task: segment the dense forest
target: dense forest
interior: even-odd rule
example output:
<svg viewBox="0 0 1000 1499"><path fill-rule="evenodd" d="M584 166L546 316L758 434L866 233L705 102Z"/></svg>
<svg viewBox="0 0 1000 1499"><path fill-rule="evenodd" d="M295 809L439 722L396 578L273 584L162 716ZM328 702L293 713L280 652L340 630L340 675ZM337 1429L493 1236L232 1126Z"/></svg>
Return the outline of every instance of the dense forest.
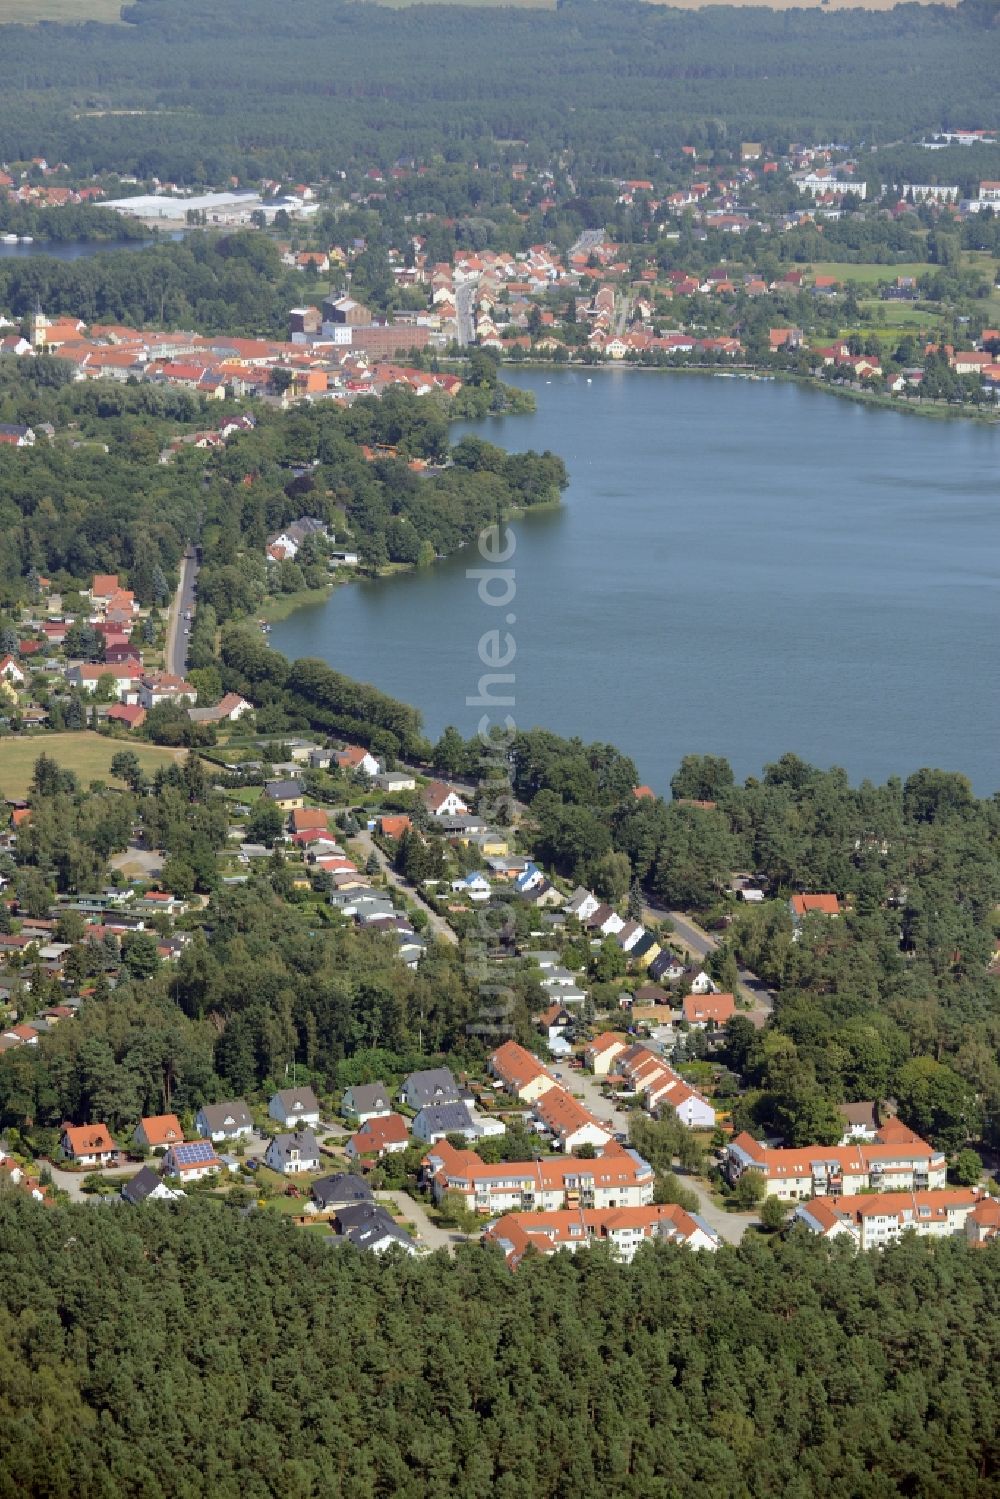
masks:
<svg viewBox="0 0 1000 1499"><path fill-rule="evenodd" d="M262 602L269 587L265 555L267 537L303 513L354 539L366 568L430 562L470 541L501 512L556 500L568 480L561 460L548 453L511 454L471 437L449 448L448 418L464 411L496 409L508 398L493 358L476 351L466 366L466 386L453 404L397 387L343 409L327 405L283 411L261 405L255 429L210 454L190 448L165 465L157 461L168 434L218 422L227 409L180 391L138 384L73 384L59 360L4 361L0 369L0 420L53 424L60 439L28 449L0 448L0 523L9 542L0 555L0 602L28 597L31 577L44 574L65 590L84 585L94 571L119 571L143 603L161 602L187 541L198 537L204 549L200 599L216 624L247 614ZM308 548L298 563L281 563L276 582L284 592L323 582L329 574L321 555L308 564ZM429 465L418 474L407 465L413 459Z"/></svg>
<svg viewBox="0 0 1000 1499"><path fill-rule="evenodd" d="M330 1246L321 1231L297 1232L272 1213L241 1214L203 1203L120 1211L38 1205L0 1198L0 1404L5 1430L0 1496L75 1494L80 1499L320 1499L461 1493L475 1499L552 1499L601 1492L640 1499L830 1496L834 1499L996 1494L1000 1475L1000 1418L995 1373L1000 1357L1000 1253L914 1240L861 1259L797 1236L771 1247L757 1238L713 1256L647 1246L630 1269L614 1265L601 1250L528 1261L512 1278L497 1251L464 1247L455 1260L387 1261Z"/></svg>
<svg viewBox="0 0 1000 1499"><path fill-rule="evenodd" d="M303 296L303 277L283 267L276 244L263 235L246 232L221 235L195 233L182 242L163 241L139 253L117 250L68 262L40 254L0 262L0 305L22 319L40 304L52 314L62 313L89 324L107 322L136 326L177 327L208 333L285 338L288 308ZM311 278L306 294L320 299L328 286Z"/></svg>
<svg viewBox="0 0 1000 1499"><path fill-rule="evenodd" d="M965 0L956 8L906 5L881 13L710 8L692 13L628 2L602 5L570 0L554 12L421 6L400 11L338 1L300 0L291 12L269 0L225 1L207 8L197 0L141 0L125 9L126 26L4 28L5 93L0 105L0 133L8 159L64 160L77 172L104 171L177 181L307 180L403 158L492 159L505 153L504 141L535 162L567 149L578 166L625 176L648 170L658 152L733 138L760 139L773 146L800 139L890 140L951 125L995 125L998 119L992 44L996 0Z"/></svg>

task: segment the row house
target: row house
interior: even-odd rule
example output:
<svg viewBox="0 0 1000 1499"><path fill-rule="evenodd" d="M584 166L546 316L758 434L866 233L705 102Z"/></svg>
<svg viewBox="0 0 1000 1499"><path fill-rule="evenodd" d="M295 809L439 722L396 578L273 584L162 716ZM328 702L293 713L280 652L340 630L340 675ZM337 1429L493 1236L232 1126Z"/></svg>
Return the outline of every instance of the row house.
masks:
<svg viewBox="0 0 1000 1499"><path fill-rule="evenodd" d="M556 1086L546 1090L533 1106L533 1116L536 1127L549 1135L556 1146L564 1151L571 1152L585 1145L592 1145L598 1148L605 1148L613 1137L613 1131L592 1114L564 1088Z"/></svg>
<svg viewBox="0 0 1000 1499"><path fill-rule="evenodd" d="M827 1238L848 1236L860 1250L881 1248L911 1231L922 1237L941 1238L965 1234L969 1216L984 1198L977 1189L948 1189L888 1192L837 1198L822 1198L798 1204L792 1221L800 1222L812 1233Z"/></svg>
<svg viewBox="0 0 1000 1499"><path fill-rule="evenodd" d="M635 1044L616 1056L611 1065L612 1075L622 1079L632 1092L642 1097L645 1106L651 1113L660 1114L670 1111L689 1128L714 1128L716 1121L715 1109L703 1096L690 1086L650 1048Z"/></svg>
<svg viewBox="0 0 1000 1499"><path fill-rule="evenodd" d="M505 1092L525 1103L533 1104L549 1090L556 1087L556 1081L550 1072L530 1053L514 1041L507 1041L489 1057L488 1071L502 1086Z"/></svg>
<svg viewBox="0 0 1000 1499"><path fill-rule="evenodd" d="M574 1208L646 1207L653 1201L654 1175L652 1168L635 1152L612 1141L595 1159L555 1158L488 1165L472 1150L457 1150L442 1140L424 1158L424 1177L430 1184L435 1202L441 1202L447 1193L456 1193L467 1210L491 1216L512 1212Z"/></svg>
<svg viewBox="0 0 1000 1499"><path fill-rule="evenodd" d="M608 1243L617 1261L631 1263L643 1242L656 1241L681 1244L694 1249L716 1250L720 1245L720 1238L703 1219L675 1205L651 1205L607 1210L560 1210L553 1212L507 1214L489 1227L483 1235L483 1243L499 1245L510 1269L516 1269L529 1250L546 1255L564 1250L572 1252L596 1243Z"/></svg>
<svg viewBox="0 0 1000 1499"><path fill-rule="evenodd" d="M842 1146L813 1146L791 1149L766 1147L744 1131L728 1145L726 1166L728 1178L733 1184L747 1171L759 1172L767 1195L791 1201L821 1196L841 1197L855 1195L864 1191L921 1191L942 1189L946 1184L946 1156L894 1119L880 1128L875 1144L859 1143Z"/></svg>

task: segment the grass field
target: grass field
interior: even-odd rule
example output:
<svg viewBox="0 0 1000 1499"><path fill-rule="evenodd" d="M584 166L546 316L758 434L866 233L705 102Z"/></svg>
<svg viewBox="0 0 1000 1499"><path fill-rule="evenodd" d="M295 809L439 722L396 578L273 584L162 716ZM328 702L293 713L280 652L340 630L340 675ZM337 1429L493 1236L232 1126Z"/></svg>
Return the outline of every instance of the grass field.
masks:
<svg viewBox="0 0 1000 1499"><path fill-rule="evenodd" d="M894 281L898 277L918 277L926 273L931 268L925 263L904 263L893 265L866 263L852 264L840 262L815 262L810 264L809 269L814 276L835 278L843 283L874 284L880 281Z"/></svg>
<svg viewBox="0 0 1000 1499"><path fill-rule="evenodd" d="M187 752L138 743L108 739L89 730L33 737L19 737L0 740L0 795L13 799L25 798L32 777L35 760L43 753L56 760L62 768L73 771L85 787L92 779L102 779L116 785L121 784L109 775L111 759L119 751L125 749L135 751L146 774L152 774L158 768L184 758Z"/></svg>
<svg viewBox="0 0 1000 1499"><path fill-rule="evenodd" d="M29 24L41 21L64 22L80 22L95 21L109 23L119 23L122 5L126 0L0 0L0 24L20 23Z"/></svg>

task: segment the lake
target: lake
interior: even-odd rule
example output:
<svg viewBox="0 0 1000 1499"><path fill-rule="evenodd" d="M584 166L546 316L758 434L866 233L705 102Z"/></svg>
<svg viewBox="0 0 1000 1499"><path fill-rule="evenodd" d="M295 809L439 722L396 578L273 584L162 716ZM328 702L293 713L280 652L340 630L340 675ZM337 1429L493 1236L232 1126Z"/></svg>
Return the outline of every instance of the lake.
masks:
<svg viewBox="0 0 1000 1499"><path fill-rule="evenodd" d="M515 520L515 599L506 612L483 604L465 570L483 564L469 551L424 571L344 587L272 627L271 643L290 657L311 655L420 707L432 737L450 722L471 735L484 709L465 705L477 693L479 637L515 614L514 706L508 710L517 723L613 742L635 758L642 778L662 792L685 752L725 754L741 779L789 749L820 766L842 765L854 780L904 775L925 764L964 772L982 795L1000 788L1000 430L962 421L933 421L860 405L797 384L609 370L505 373L537 396L536 413L455 426L454 440L470 429L510 449L548 448L564 457L572 479L562 507Z"/></svg>
<svg viewBox="0 0 1000 1499"><path fill-rule="evenodd" d="M162 233L155 238L133 240L99 241L72 240L62 241L35 240L30 243L0 244L0 260L42 255L65 261L71 261L104 253L139 250L147 248L154 244L180 240L185 235L182 230Z"/></svg>

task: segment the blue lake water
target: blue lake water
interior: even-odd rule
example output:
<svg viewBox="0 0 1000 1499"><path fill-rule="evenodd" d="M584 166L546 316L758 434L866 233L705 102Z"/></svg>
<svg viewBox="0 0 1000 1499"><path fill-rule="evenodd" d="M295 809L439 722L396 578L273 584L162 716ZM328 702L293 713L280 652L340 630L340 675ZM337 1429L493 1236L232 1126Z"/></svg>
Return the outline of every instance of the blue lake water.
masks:
<svg viewBox="0 0 1000 1499"><path fill-rule="evenodd" d="M963 771L982 795L1000 788L1000 430L957 421L936 422L854 404L793 384L613 371L518 372L507 377L536 392L536 413L461 425L511 449L552 449L566 460L572 480L561 508L515 521L515 599L505 611L485 606L466 572L477 560L468 552L422 572L348 586L272 628L271 643L291 657L313 655L420 707L434 737L449 722L472 734L483 708L466 705L483 670L476 651L483 632L500 626L516 639L514 706L509 711L518 724L614 742L635 758L643 779L662 791L685 752L723 753L742 779L789 749L819 765L842 765L854 780L904 775L925 764Z"/></svg>
<svg viewBox="0 0 1000 1499"><path fill-rule="evenodd" d="M41 255L67 261L90 257L98 254L146 249L153 244L179 240L184 237L184 230L163 233L155 238L133 240L99 241L72 240L58 241L37 239L30 243L0 244L0 260L25 258Z"/></svg>

